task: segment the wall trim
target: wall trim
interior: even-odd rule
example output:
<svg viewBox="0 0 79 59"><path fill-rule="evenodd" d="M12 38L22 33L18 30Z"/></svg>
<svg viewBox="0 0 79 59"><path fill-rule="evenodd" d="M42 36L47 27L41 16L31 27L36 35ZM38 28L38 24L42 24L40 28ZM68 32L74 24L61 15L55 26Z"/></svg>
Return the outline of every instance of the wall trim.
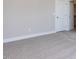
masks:
<svg viewBox="0 0 79 59"><path fill-rule="evenodd" d="M52 30L51 32L47 32L34 34L30 35L22 36L16 37L5 39L4 38L3 43L7 43L19 40L27 39L30 38L40 36L49 34L56 33L55 31L53 32Z"/></svg>

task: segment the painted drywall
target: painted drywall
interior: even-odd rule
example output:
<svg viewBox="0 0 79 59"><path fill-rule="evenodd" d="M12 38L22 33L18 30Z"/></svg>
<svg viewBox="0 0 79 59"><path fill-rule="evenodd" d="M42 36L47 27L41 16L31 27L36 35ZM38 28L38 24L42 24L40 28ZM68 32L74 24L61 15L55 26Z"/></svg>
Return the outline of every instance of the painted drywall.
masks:
<svg viewBox="0 0 79 59"><path fill-rule="evenodd" d="M3 8L4 8L3 12L4 10L3 17L4 15L3 23L4 21L3 26L4 30L3 28L4 33L3 31L4 40L6 40L8 38L12 38L21 36L25 36L30 35L37 34L45 32L49 32L54 31L55 27L54 26L55 21L54 23L54 7L55 3L54 5L54 0L6 0L2 1L4 2Z"/></svg>

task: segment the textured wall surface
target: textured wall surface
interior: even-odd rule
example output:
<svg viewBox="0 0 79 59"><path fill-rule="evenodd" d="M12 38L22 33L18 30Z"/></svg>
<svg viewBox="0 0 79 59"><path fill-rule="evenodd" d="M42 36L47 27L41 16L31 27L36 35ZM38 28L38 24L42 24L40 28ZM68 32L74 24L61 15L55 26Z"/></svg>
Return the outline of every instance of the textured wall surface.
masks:
<svg viewBox="0 0 79 59"><path fill-rule="evenodd" d="M54 5L54 0L4 0L4 34L3 32L4 36L4 39L9 38L11 38L19 36L24 36L31 35L39 33L48 32L54 31L54 22L55 24L54 19L53 13L54 11L54 7L55 3Z"/></svg>

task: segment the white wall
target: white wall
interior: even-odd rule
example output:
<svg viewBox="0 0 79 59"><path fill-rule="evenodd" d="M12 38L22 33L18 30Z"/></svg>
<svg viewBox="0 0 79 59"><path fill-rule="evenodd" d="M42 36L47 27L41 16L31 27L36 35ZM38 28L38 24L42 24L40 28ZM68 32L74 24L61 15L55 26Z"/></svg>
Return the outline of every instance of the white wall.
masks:
<svg viewBox="0 0 79 59"><path fill-rule="evenodd" d="M4 29L4 33L3 31L4 36L4 40L6 40L8 38L12 38L21 36L25 36L30 35L37 34L41 33L54 31L55 27L54 29L54 22L55 24L54 20L54 16L53 15L54 11L54 7L55 3L54 5L54 0L4 0L4 21L3 19L4 25L3 23Z"/></svg>

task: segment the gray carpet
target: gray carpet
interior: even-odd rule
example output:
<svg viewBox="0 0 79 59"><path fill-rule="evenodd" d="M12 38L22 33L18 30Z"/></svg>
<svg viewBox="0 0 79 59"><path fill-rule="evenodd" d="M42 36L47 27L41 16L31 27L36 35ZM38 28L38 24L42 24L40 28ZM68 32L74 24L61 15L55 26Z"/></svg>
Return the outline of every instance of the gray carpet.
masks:
<svg viewBox="0 0 79 59"><path fill-rule="evenodd" d="M76 59L76 36L75 38L76 34L75 31L71 31L69 32L60 32L53 34L46 35L37 37L24 40L22 40L14 42L4 44L4 47L3 48L5 49L3 50L4 52L3 56L4 54L4 59Z"/></svg>

